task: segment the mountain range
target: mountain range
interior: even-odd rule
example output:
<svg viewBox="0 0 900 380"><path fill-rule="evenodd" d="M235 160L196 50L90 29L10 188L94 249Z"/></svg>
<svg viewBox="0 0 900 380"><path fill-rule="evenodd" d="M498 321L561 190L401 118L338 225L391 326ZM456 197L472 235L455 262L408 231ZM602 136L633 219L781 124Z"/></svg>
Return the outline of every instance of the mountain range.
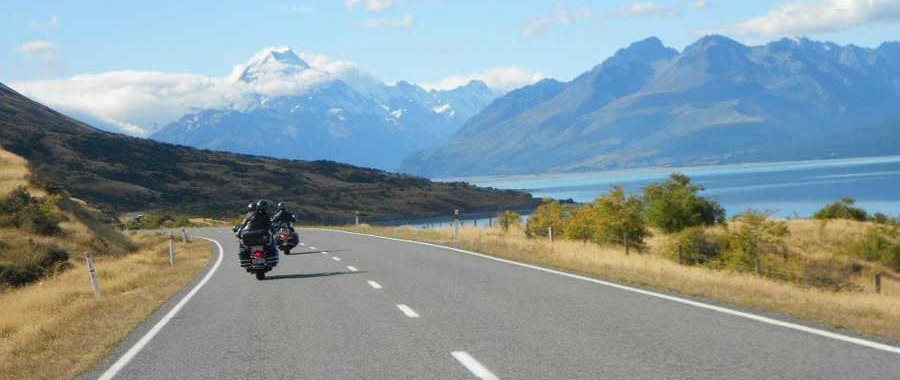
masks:
<svg viewBox="0 0 900 380"><path fill-rule="evenodd" d="M890 41L874 49L801 39L784 39L760 46L747 46L726 37L714 35L704 37L680 51L665 46L657 37L636 42L570 82L546 80L515 90L497 99L465 123L443 146L408 157L401 167L402 171L433 177L586 171L628 167L689 165L900 154L900 43Z"/></svg>
<svg viewBox="0 0 900 380"><path fill-rule="evenodd" d="M527 208L536 205L537 200L522 192L481 188L464 183L441 183L422 178L328 161L299 161L196 149L98 130L29 99L0 83L0 147L27 160L32 177L31 182L51 192L65 192L111 213L130 211L165 210L182 214L219 217L231 217L246 210L247 201L263 198L286 201L301 220L331 223L345 223L352 220L354 212L361 211L366 221L380 218L448 215L455 209L478 211Z"/></svg>
<svg viewBox="0 0 900 380"><path fill-rule="evenodd" d="M325 159L384 169L395 169L403 159L415 152L435 148L446 141L463 123L495 98L495 93L482 81L474 81L452 90L430 90L402 81L390 86L368 77L363 80L345 80L338 77L318 78L322 73L309 65L288 47L267 48L254 56L250 61L234 70L230 79L235 87L278 88L297 78L311 78L301 83L312 83L300 91L293 89L244 99L241 106L200 110L187 114L151 135L154 140L202 148L295 159Z"/></svg>

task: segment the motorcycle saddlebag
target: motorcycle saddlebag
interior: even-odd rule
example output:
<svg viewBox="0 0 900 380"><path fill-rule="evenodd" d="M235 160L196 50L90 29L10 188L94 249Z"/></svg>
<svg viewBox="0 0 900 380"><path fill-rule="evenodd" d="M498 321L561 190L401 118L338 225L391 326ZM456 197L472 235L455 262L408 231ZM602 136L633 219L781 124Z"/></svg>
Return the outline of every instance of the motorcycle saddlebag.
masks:
<svg viewBox="0 0 900 380"><path fill-rule="evenodd" d="M282 239L281 235L278 236L278 244L281 246L285 246L289 248L295 248L299 243L299 237L297 233L292 231L289 235L288 239Z"/></svg>
<svg viewBox="0 0 900 380"><path fill-rule="evenodd" d="M254 246L267 245L269 242L269 236L268 231L264 230L246 230L241 235L241 242L245 247Z"/></svg>

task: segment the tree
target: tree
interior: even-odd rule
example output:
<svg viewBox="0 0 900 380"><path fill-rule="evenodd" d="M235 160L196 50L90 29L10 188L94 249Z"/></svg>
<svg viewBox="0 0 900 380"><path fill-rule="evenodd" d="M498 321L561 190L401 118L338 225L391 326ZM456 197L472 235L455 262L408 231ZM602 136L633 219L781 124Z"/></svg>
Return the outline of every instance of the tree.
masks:
<svg viewBox="0 0 900 380"><path fill-rule="evenodd" d="M550 199L546 199L538 206L528 219L528 223L526 229L526 233L529 237L534 236L548 236L548 228L553 230L554 235L559 236L565 229L567 217L571 215L571 207Z"/></svg>
<svg viewBox="0 0 900 380"><path fill-rule="evenodd" d="M785 250L783 239L790 234L787 224L782 221L775 221L770 219L771 211L760 211L749 209L743 213L735 216L727 231L727 237L728 249L734 259L738 261L741 266L748 267L754 265L755 260L766 253Z"/></svg>
<svg viewBox="0 0 900 380"><path fill-rule="evenodd" d="M667 233L678 232L688 227L713 225L725 222L725 212L721 205L717 202L698 195L700 191L705 190L702 186L692 183L688 176L675 172L666 182L651 184L645 187L643 200L646 206L643 213L644 217L651 226L658 228Z"/></svg>
<svg viewBox="0 0 900 380"><path fill-rule="evenodd" d="M567 239L575 240L579 240L586 244L596 234L597 228L596 224L597 220L596 211L589 205L585 205L576 208L567 223L564 230L564 234Z"/></svg>
<svg viewBox="0 0 900 380"><path fill-rule="evenodd" d="M504 232L509 232L507 231L512 227L520 225L520 216L518 213L508 210L497 214L498 223L501 227Z"/></svg>
<svg viewBox="0 0 900 380"><path fill-rule="evenodd" d="M650 234L642 216L643 202L639 196L626 196L622 187L614 187L610 192L597 198L593 204L597 220L593 240L600 243L615 243L624 244L626 238L629 245L641 250L645 247L644 239Z"/></svg>
<svg viewBox="0 0 900 380"><path fill-rule="evenodd" d="M851 197L845 197L837 201L827 205L813 214L813 218L822 220L833 219L847 219L860 221L864 221L868 220L868 213L863 209L855 206L855 199Z"/></svg>

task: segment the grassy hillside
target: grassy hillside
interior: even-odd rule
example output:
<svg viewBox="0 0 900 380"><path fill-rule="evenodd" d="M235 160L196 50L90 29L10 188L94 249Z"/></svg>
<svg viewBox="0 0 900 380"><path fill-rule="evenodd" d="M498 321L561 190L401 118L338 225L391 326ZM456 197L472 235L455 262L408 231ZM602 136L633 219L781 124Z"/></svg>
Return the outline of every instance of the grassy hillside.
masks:
<svg viewBox="0 0 900 380"><path fill-rule="evenodd" d="M27 284L66 268L70 265L69 256L79 256L87 251L99 256L119 256L134 250L135 246L122 235L102 221L102 214L80 201L58 195L49 195L42 189L30 185L27 180L29 174L25 160L8 152L0 150L0 218L0 290L6 287Z"/></svg>
<svg viewBox="0 0 900 380"><path fill-rule="evenodd" d="M468 210L529 207L537 203L530 195L518 192L478 188L462 183L437 183L421 178L330 162L292 161L195 149L103 132L60 114L31 100L0 84L0 147L21 156L29 162L35 182L51 190L64 189L76 197L118 212L158 209L208 216L230 216L242 211L249 200L263 198L289 201L300 219L323 222L347 222L356 209L372 218L394 216L419 216L448 213L455 208Z"/></svg>

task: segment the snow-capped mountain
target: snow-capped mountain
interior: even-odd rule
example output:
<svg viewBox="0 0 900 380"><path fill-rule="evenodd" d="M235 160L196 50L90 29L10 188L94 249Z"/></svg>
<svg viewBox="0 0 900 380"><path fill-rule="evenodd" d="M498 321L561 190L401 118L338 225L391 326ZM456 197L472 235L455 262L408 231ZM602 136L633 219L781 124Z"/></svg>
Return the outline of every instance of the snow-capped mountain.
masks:
<svg viewBox="0 0 900 380"><path fill-rule="evenodd" d="M477 113L494 99L496 94L482 82L474 81L453 90L430 90L402 81L392 85L385 84L358 70L348 70L337 63L333 67L310 64L286 47L264 49L245 64L236 66L229 77L230 85L240 89L243 96L230 106L191 112L153 134L151 138L161 141L203 148L298 159L324 159L394 170L402 159L417 151L434 148L445 142L467 119Z"/></svg>

